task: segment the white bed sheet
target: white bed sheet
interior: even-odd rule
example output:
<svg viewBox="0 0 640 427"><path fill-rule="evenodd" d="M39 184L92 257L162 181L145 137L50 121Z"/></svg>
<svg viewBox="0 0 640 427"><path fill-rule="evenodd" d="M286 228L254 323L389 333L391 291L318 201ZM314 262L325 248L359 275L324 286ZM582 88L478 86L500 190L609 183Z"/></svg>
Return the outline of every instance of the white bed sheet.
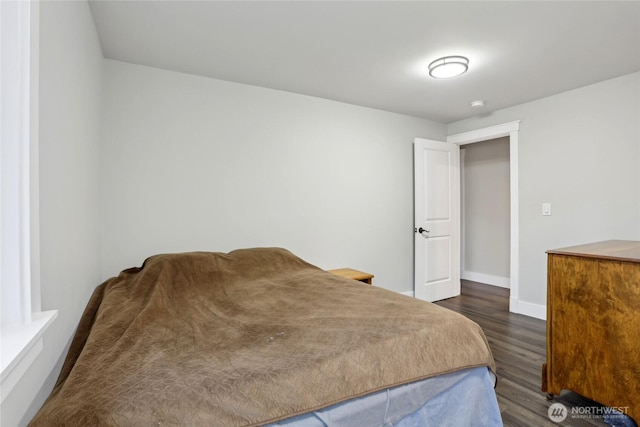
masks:
<svg viewBox="0 0 640 427"><path fill-rule="evenodd" d="M494 389L496 378L488 368L483 367L459 371L392 388L347 401L320 410L283 420L268 427L372 427L378 426L392 427L498 427L503 425Z"/></svg>

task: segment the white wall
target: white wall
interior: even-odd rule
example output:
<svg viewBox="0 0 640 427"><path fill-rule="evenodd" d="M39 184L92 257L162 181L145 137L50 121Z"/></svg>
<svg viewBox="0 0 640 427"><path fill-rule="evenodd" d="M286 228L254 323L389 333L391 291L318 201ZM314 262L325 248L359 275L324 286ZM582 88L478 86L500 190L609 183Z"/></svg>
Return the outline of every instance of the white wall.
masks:
<svg viewBox="0 0 640 427"><path fill-rule="evenodd" d="M462 278L499 286L508 287L510 272L510 169L509 138L505 137L461 146L462 153L463 187L463 255Z"/></svg>
<svg viewBox="0 0 640 427"><path fill-rule="evenodd" d="M639 73L473 119L445 126L434 122L309 97L103 60L92 19L86 2L42 2L41 7L40 158L42 309L59 309L59 317L44 336L44 351L2 405L1 426L26 425L51 390L67 347L91 291L104 279L156 252L192 250L230 250L241 246L282 245L323 268L349 266L376 273L375 283L399 292L413 289L413 229L412 138L444 139L445 135L520 119L520 298L527 303L545 304L545 249L607 238L640 239L640 198ZM540 203L553 202L553 217L540 217Z"/></svg>
<svg viewBox="0 0 640 427"><path fill-rule="evenodd" d="M40 8L40 186L41 282L42 310L58 309L58 317L44 335L44 348L31 367L2 404L0 425L9 427L25 425L39 408L50 392L59 372L61 361L90 294L100 279L100 260L99 243L100 231L98 149L100 134L100 122L102 53L87 2L42 2Z"/></svg>
<svg viewBox="0 0 640 427"><path fill-rule="evenodd" d="M499 111L484 117L479 117L449 124L448 135L521 119L519 138L519 263L519 299L525 307L542 309L546 302L546 250L583 243L612 239L640 240L640 124L640 72L614 79ZM552 216L541 216L541 205L544 201L552 204Z"/></svg>
<svg viewBox="0 0 640 427"><path fill-rule="evenodd" d="M400 292L413 290L413 141L415 137L445 139L445 125L386 112L311 97L107 60L105 68L104 138L101 151L104 228L104 277L114 276L127 267L140 265L146 257L156 253L200 250L224 252L242 247L282 246L321 268L353 267L375 274L374 284Z"/></svg>

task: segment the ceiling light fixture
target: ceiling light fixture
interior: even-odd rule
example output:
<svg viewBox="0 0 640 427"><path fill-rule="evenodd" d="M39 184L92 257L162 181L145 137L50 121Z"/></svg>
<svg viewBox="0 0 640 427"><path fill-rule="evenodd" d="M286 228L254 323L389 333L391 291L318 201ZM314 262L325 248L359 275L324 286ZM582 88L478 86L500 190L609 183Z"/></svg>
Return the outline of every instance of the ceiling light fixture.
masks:
<svg viewBox="0 0 640 427"><path fill-rule="evenodd" d="M475 100L470 103L470 106L473 108L480 108L484 107L485 103L484 100Z"/></svg>
<svg viewBox="0 0 640 427"><path fill-rule="evenodd" d="M447 56L435 60L429 64L428 68L429 70L429 75L434 78L441 79L459 76L467 71L469 62L468 58L461 56Z"/></svg>

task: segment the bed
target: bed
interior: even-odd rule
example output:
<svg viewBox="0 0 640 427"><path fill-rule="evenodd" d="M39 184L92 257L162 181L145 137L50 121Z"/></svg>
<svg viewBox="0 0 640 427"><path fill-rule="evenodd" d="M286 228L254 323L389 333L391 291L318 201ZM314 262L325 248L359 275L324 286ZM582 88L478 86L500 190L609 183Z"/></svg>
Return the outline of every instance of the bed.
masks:
<svg viewBox="0 0 640 427"><path fill-rule="evenodd" d="M155 255L145 260L141 267L128 269L97 287L86 307L53 390L29 425L33 426L104 426L350 426L497 426L502 424L494 390L495 364L484 333L476 323L445 308L328 273L281 248L251 248L226 253L200 252Z"/></svg>

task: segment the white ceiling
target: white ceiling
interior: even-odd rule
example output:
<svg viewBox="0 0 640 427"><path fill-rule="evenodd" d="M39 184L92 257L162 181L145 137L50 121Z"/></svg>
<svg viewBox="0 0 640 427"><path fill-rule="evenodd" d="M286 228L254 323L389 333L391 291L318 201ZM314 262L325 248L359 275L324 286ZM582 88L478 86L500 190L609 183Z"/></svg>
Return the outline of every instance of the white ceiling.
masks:
<svg viewBox="0 0 640 427"><path fill-rule="evenodd" d="M447 123L533 100L640 70L640 1L468 1L387 1L379 2L357 1L257 1L109 1L91 0L90 4L105 57L122 61L320 97L429 119ZM451 54L467 56L470 60L469 73L446 81L428 78L427 64L436 58ZM470 102L479 98L487 102L484 108L478 110L470 108Z"/></svg>

